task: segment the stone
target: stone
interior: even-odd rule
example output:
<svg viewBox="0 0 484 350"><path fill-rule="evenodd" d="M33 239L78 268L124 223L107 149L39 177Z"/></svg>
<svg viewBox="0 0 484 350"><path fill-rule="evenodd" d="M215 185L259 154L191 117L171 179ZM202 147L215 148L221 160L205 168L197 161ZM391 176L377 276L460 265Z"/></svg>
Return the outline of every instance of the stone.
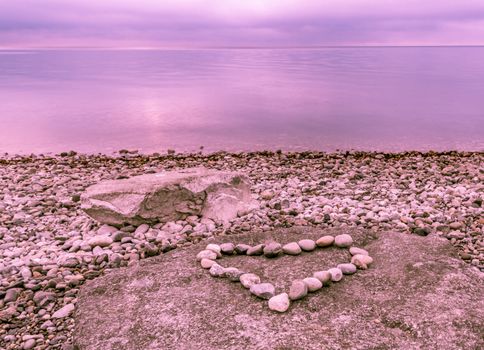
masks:
<svg viewBox="0 0 484 350"><path fill-rule="evenodd" d="M71 303L64 306L53 314L52 313L52 318L65 318L69 316L74 310L75 308L74 304Z"/></svg>
<svg viewBox="0 0 484 350"><path fill-rule="evenodd" d="M255 284L250 287L250 292L256 296L263 299L269 299L275 295L275 287L270 283L258 283L260 284Z"/></svg>
<svg viewBox="0 0 484 350"><path fill-rule="evenodd" d="M19 295L22 290L21 288L11 288L7 290L4 298L4 302L7 303L16 301Z"/></svg>
<svg viewBox="0 0 484 350"><path fill-rule="evenodd" d="M326 235L321 237L316 241L316 245L319 247L326 247L331 246L334 242L335 238L334 237L329 235Z"/></svg>
<svg viewBox="0 0 484 350"><path fill-rule="evenodd" d="M246 253L251 246L246 244L237 244L235 247L235 252L240 255L246 254Z"/></svg>
<svg viewBox="0 0 484 350"><path fill-rule="evenodd" d="M263 251L264 256L268 258L272 258L276 257L281 253L282 249L282 245L276 242L272 242L264 246Z"/></svg>
<svg viewBox="0 0 484 350"><path fill-rule="evenodd" d="M203 259L217 260L217 255L214 251L210 250L204 250L200 252L199 252L196 257L197 261L201 261Z"/></svg>
<svg viewBox="0 0 484 350"><path fill-rule="evenodd" d="M227 277L230 281L235 282L241 281L240 280L240 276L244 274L244 272L234 267L227 267L229 268L225 268L225 277Z"/></svg>
<svg viewBox="0 0 484 350"><path fill-rule="evenodd" d="M323 286L325 286L329 285L332 279L332 275L327 271L318 271L313 273L313 276L322 282Z"/></svg>
<svg viewBox="0 0 484 350"><path fill-rule="evenodd" d="M334 244L338 247L341 248L346 248L351 246L353 242L353 240L351 236L347 234L340 234L342 235L337 235L335 238Z"/></svg>
<svg viewBox="0 0 484 350"><path fill-rule="evenodd" d="M316 248L316 244L314 240L308 239L304 239L299 241L298 240L298 244L303 251L308 251L308 252L313 250Z"/></svg>
<svg viewBox="0 0 484 350"><path fill-rule="evenodd" d="M136 176L125 179L103 181L87 188L81 196L81 208L90 216L99 222L115 226L120 226L124 224L138 225L180 220L195 215L221 222L227 222L237 217L237 213L242 210L249 210L257 205L251 196L249 180L243 174L213 170L201 168L191 168L182 170Z"/></svg>
<svg viewBox="0 0 484 350"><path fill-rule="evenodd" d="M270 310L276 311L281 313L287 311L290 305L290 302L289 297L287 293L281 293L270 298L268 302L268 306Z"/></svg>
<svg viewBox="0 0 484 350"><path fill-rule="evenodd" d="M357 271L357 267L353 264L351 263L345 263L337 265L337 268L340 269L343 274L349 275L353 274Z"/></svg>
<svg viewBox="0 0 484 350"><path fill-rule="evenodd" d="M357 254L352 257L351 262L353 264L359 269L361 269L366 270L373 262L373 258L367 255Z"/></svg>
<svg viewBox="0 0 484 350"><path fill-rule="evenodd" d="M257 255L262 255L263 253L264 244L258 244L260 245L253 246L248 249L247 248L246 255L252 256Z"/></svg>
<svg viewBox="0 0 484 350"><path fill-rule="evenodd" d="M220 246L222 254L229 255L235 254L234 253L235 249L235 245L232 243L223 243L225 244L221 244Z"/></svg>
<svg viewBox="0 0 484 350"><path fill-rule="evenodd" d="M283 253L289 255L299 255L302 251L298 243L296 242L291 242L286 244L282 247L282 249Z"/></svg>
<svg viewBox="0 0 484 350"><path fill-rule="evenodd" d="M321 281L318 279L314 277L307 277L309 278L304 278L303 281L306 285L308 290L308 292L314 292L322 288L323 285Z"/></svg>
<svg viewBox="0 0 484 350"><path fill-rule="evenodd" d="M261 282L260 277L254 274L250 273L245 273L247 274L243 274L240 276L240 280L241 284L246 288L249 289L253 286L251 285L260 284Z"/></svg>
<svg viewBox="0 0 484 350"><path fill-rule="evenodd" d="M25 341L22 346L22 349L27 350L32 349L34 348L36 344L36 340L34 339L29 339Z"/></svg>
<svg viewBox="0 0 484 350"><path fill-rule="evenodd" d="M39 307L42 307L53 301L55 301L55 293L52 292L38 291L34 294L33 300L35 304Z"/></svg>
<svg viewBox="0 0 484 350"><path fill-rule="evenodd" d="M202 268L206 269L210 269L215 262L214 260L210 259L202 258L200 262L202 267Z"/></svg>
<svg viewBox="0 0 484 350"><path fill-rule="evenodd" d="M331 274L331 279L333 282L337 282L341 280L343 278L343 274L341 270L338 268L331 268L327 271Z"/></svg>
<svg viewBox="0 0 484 350"><path fill-rule="evenodd" d="M296 280L292 282L292 283L289 290L289 299L292 300L296 300L301 299L307 295L308 291L307 285L301 280Z"/></svg>
<svg viewBox="0 0 484 350"><path fill-rule="evenodd" d="M205 249L206 250L210 250L216 253L218 255L216 256L221 256L221 249L219 245L215 244L208 244Z"/></svg>
<svg viewBox="0 0 484 350"><path fill-rule="evenodd" d="M363 255L369 255L369 253L364 249L356 247L351 247L349 250L350 254L353 255L353 256L358 254Z"/></svg>
<svg viewBox="0 0 484 350"><path fill-rule="evenodd" d="M209 271L210 275L214 277L224 277L225 275L225 268L224 268L220 265L216 263L215 263L210 267Z"/></svg>
<svg viewBox="0 0 484 350"><path fill-rule="evenodd" d="M92 248L97 246L102 247L106 247L112 244L113 243L113 239L111 237L103 235L99 235L93 237L88 240L88 243Z"/></svg>

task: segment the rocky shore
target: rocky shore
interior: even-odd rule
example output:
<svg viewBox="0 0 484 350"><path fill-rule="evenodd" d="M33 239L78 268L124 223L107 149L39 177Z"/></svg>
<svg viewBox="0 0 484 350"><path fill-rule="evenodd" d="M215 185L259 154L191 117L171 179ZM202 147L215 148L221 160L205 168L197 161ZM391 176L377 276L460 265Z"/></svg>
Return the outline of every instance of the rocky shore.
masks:
<svg viewBox="0 0 484 350"><path fill-rule="evenodd" d="M395 154L352 152L330 154L317 152L288 153L276 152L193 154L140 155L136 152L121 151L114 156L98 155L81 155L69 152L54 156L46 155L17 156L5 155L0 157L0 349L72 349L73 318L79 287L85 280L94 278L110 269L136 264L139 260L218 235L258 232L280 227L309 226L328 228L360 227L369 230L397 231L420 235L440 235L451 241L461 257L475 269L484 272L484 220L482 213L484 194L484 152L419 153L413 152ZM194 216L179 221L153 225L127 226L120 228L101 226L87 216L80 208L80 196L87 187L102 180L127 178L137 175L198 166L244 172L253 183L253 196L260 201L260 209L245 213L230 223L223 224Z"/></svg>

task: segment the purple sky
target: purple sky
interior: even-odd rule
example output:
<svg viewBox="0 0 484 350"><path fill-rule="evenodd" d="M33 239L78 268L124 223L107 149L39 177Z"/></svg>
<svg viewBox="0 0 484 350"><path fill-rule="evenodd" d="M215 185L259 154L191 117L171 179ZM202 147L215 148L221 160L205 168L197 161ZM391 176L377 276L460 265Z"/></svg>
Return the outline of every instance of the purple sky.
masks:
<svg viewBox="0 0 484 350"><path fill-rule="evenodd" d="M484 45L484 0L130 0L0 0L0 48L24 47L148 47L241 46L296 46L331 45Z"/></svg>

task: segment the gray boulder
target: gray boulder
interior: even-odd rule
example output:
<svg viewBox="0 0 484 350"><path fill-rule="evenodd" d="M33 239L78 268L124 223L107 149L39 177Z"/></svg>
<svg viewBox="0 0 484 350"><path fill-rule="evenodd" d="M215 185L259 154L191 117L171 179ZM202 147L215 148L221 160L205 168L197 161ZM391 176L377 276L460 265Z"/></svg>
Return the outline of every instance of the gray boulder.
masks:
<svg viewBox="0 0 484 350"><path fill-rule="evenodd" d="M239 211L247 211L257 205L251 197L249 180L243 175L238 173L212 170L201 168L192 168L183 170L138 176L127 179L104 181L89 187L81 197L81 207L88 215L99 222L115 226L126 224L139 225L145 223L152 223L174 221L186 218L191 215L200 215L218 222L226 222L236 217Z"/></svg>

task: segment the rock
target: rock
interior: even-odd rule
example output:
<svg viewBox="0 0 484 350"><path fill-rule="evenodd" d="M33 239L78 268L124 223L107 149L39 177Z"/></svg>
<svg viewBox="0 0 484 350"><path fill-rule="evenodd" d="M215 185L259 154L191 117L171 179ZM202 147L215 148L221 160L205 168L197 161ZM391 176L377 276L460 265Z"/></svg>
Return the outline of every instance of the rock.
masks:
<svg viewBox="0 0 484 350"><path fill-rule="evenodd" d="M251 246L250 246L246 244L237 244L235 247L235 252L240 255L246 254L246 253Z"/></svg>
<svg viewBox="0 0 484 350"><path fill-rule="evenodd" d="M282 245L276 242L272 242L264 246L263 251L264 256L271 258L277 257L282 250Z"/></svg>
<svg viewBox="0 0 484 350"><path fill-rule="evenodd" d="M258 283L260 284L255 284L250 287L250 292L256 296L263 299L269 299L275 295L275 287L270 283Z"/></svg>
<svg viewBox="0 0 484 350"><path fill-rule="evenodd" d="M42 291L39 291L34 294L33 300L35 304L39 307L42 307L46 305L50 302L55 301L55 293Z"/></svg>
<svg viewBox="0 0 484 350"><path fill-rule="evenodd" d="M221 247L219 245L215 244L208 244L205 249L206 250L210 250L216 253L218 258L219 257L221 256Z"/></svg>
<svg viewBox="0 0 484 350"><path fill-rule="evenodd" d="M282 247L282 250L284 254L293 255L299 255L302 251L298 243L294 242L289 242L291 243L288 243Z"/></svg>
<svg viewBox="0 0 484 350"><path fill-rule="evenodd" d="M67 317L73 312L75 308L74 304L68 304L58 310L53 314L52 313L52 318L63 318Z"/></svg>
<svg viewBox="0 0 484 350"><path fill-rule="evenodd" d="M318 271L314 273L313 272L313 277L317 278L320 282L321 281L324 286L326 286L330 284L332 277L332 275L327 271Z"/></svg>
<svg viewBox="0 0 484 350"><path fill-rule="evenodd" d="M301 299L305 296L306 296L308 292L308 288L306 284L301 280L297 280L293 281L290 287L289 294L289 299L292 300L296 300Z"/></svg>
<svg viewBox="0 0 484 350"><path fill-rule="evenodd" d="M251 196L249 182L245 176L237 173L225 172L200 168L194 168L176 171L136 176L127 179L103 181L95 185L88 187L81 197L81 208L90 216L97 221L111 225L120 226L126 223L137 226L144 223L148 224L159 222L177 221L186 217L196 215L222 222L226 222L237 217L237 212L247 210L256 205Z"/></svg>
<svg viewBox="0 0 484 350"><path fill-rule="evenodd" d="M217 260L217 255L214 251L210 250L204 250L200 252L199 252L196 257L197 261L201 261L203 259Z"/></svg>
<svg viewBox="0 0 484 350"><path fill-rule="evenodd" d="M209 271L210 275L214 277L224 277L225 275L225 268L224 268L220 265L216 263L215 263L210 267Z"/></svg>
<svg viewBox="0 0 484 350"><path fill-rule="evenodd" d="M235 282L241 281L240 280L240 276L244 274L244 272L234 267L227 267L229 268L225 268L225 277L227 277L230 281Z"/></svg>
<svg viewBox="0 0 484 350"><path fill-rule="evenodd" d="M355 247L351 247L349 250L350 254L353 255L358 255L356 254L365 255L369 255L369 253L365 250L361 248Z"/></svg>
<svg viewBox="0 0 484 350"><path fill-rule="evenodd" d="M98 235L100 236L95 236L88 240L88 243L92 248L97 246L102 247L106 247L112 244L113 243L113 239L111 237L103 235Z"/></svg>
<svg viewBox="0 0 484 350"><path fill-rule="evenodd" d="M327 271L331 274L331 279L333 282L337 282L341 280L343 278L343 274L341 270L338 268L331 268Z"/></svg>
<svg viewBox="0 0 484 350"><path fill-rule="evenodd" d="M320 280L314 277L307 277L309 278L304 278L303 281L306 285L309 292L314 292L322 288L323 284L322 283Z"/></svg>
<svg viewBox="0 0 484 350"><path fill-rule="evenodd" d="M326 247L331 246L334 242L335 238L333 236L327 235L320 238L316 241L316 245L319 247Z"/></svg>
<svg viewBox="0 0 484 350"><path fill-rule="evenodd" d="M210 259L202 258L200 262L202 267L202 268L206 269L210 269L215 262L214 260Z"/></svg>
<svg viewBox="0 0 484 350"><path fill-rule="evenodd" d="M34 348L36 344L36 340L34 339L29 339L25 341L22 346L22 349L27 350L32 349Z"/></svg>
<svg viewBox="0 0 484 350"><path fill-rule="evenodd" d="M21 288L11 288L7 290L7 291L4 298L4 302L7 303L16 301L19 295L22 290Z"/></svg>
<svg viewBox="0 0 484 350"><path fill-rule="evenodd" d="M290 305L290 302L289 297L287 293L281 293L270 298L268 302L268 305L270 309L281 313L287 311Z"/></svg>
<svg viewBox="0 0 484 350"><path fill-rule="evenodd" d="M240 281L243 286L248 289L250 289L253 285L262 283L261 282L260 277L254 274L250 273L245 273L247 274L242 274L240 277Z"/></svg>
<svg viewBox="0 0 484 350"><path fill-rule="evenodd" d="M351 260L351 263L355 265L357 268L365 270L373 263L373 259L369 256L368 255L356 254L358 255L354 255Z"/></svg>
<svg viewBox="0 0 484 350"><path fill-rule="evenodd" d="M246 251L246 255L252 256L257 255L262 255L263 253L264 244L261 244L251 247Z"/></svg>
<svg viewBox="0 0 484 350"><path fill-rule="evenodd" d="M346 248L351 246L353 242L353 240L351 236L347 234L340 234L342 235L337 235L335 238L334 244L338 247L341 248Z"/></svg>
<svg viewBox="0 0 484 350"><path fill-rule="evenodd" d="M232 243L223 243L225 244L221 244L220 246L222 254L228 255L232 255L234 253L235 249L235 245Z"/></svg>
<svg viewBox="0 0 484 350"><path fill-rule="evenodd" d="M315 249L316 245L315 241L310 239L304 239L299 241L298 240L298 244L303 251L311 251Z"/></svg>
<svg viewBox="0 0 484 350"><path fill-rule="evenodd" d="M345 263L337 265L337 268L340 269L343 274L345 274L349 275L353 274L357 271L357 267L354 264L350 263Z"/></svg>
<svg viewBox="0 0 484 350"><path fill-rule="evenodd" d="M465 225L461 222L453 222L449 224L449 227L454 230L458 230L462 228Z"/></svg>

